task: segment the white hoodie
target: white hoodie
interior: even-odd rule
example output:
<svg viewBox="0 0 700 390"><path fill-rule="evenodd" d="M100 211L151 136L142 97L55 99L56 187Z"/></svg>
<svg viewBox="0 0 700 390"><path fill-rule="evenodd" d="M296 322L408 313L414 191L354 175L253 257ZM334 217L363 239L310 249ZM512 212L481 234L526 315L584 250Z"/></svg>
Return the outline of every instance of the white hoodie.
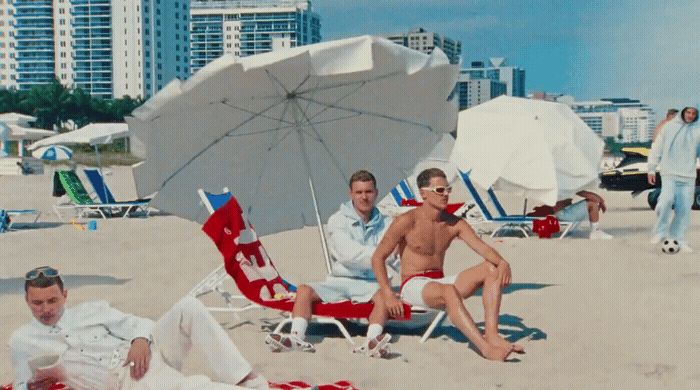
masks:
<svg viewBox="0 0 700 390"><path fill-rule="evenodd" d="M376 279L371 266L371 258L377 246L390 224L390 220L379 212L375 206L368 222L364 223L362 219L357 213L350 200L340 206L339 210L329 218L327 229L330 240L329 249L332 257L331 266L331 274L335 276L349 277L372 280Z"/></svg>
<svg viewBox="0 0 700 390"><path fill-rule="evenodd" d="M659 165L661 176L675 176L684 179L695 180L697 174L696 167L696 161L700 153L700 122L697 120L691 123L685 123L679 114L672 120L665 124L656 140L652 145L651 151L648 160L648 172L655 172Z"/></svg>

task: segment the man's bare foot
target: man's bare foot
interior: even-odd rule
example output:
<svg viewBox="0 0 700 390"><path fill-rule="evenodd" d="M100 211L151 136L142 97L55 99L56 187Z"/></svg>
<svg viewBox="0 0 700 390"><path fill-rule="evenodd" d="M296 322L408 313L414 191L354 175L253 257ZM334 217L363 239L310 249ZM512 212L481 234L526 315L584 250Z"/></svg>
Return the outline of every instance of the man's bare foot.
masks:
<svg viewBox="0 0 700 390"><path fill-rule="evenodd" d="M485 336L486 341L491 344L497 346L508 348L512 347L512 351L519 354L524 354L525 352L524 347L518 344L511 343L506 340L498 334L494 335L489 335Z"/></svg>
<svg viewBox="0 0 700 390"><path fill-rule="evenodd" d="M514 352L512 344L510 347L497 346L489 344L485 349L481 351L483 357L489 360L500 361L502 362L506 360L510 354Z"/></svg>

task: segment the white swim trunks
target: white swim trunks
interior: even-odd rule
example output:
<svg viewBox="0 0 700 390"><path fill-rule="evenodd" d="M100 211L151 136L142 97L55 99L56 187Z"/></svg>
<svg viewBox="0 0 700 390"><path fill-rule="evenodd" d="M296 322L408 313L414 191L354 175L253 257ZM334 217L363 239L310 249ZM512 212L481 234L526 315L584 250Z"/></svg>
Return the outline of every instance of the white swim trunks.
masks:
<svg viewBox="0 0 700 390"><path fill-rule="evenodd" d="M431 282L437 282L443 284L453 284L456 280L457 275L453 275L445 277L443 272L439 270L431 270L410 277L402 283L400 295L402 300L412 306L420 306L425 307L429 306L423 300L422 292L426 285Z"/></svg>

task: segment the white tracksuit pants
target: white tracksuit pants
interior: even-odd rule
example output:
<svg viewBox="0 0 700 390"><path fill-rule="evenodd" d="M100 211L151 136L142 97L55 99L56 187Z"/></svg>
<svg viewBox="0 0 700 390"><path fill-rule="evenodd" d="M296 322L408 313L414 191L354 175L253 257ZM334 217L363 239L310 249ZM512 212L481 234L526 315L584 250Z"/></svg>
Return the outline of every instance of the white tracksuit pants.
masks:
<svg viewBox="0 0 700 390"><path fill-rule="evenodd" d="M124 390L221 390L244 389L236 385L252 371L251 366L240 353L230 338L200 301L192 297L185 297L175 305L156 322L153 333L152 356L149 369L143 378L137 381L130 378L130 367L120 367L114 370L114 388ZM200 350L214 374L212 379L202 375L185 376L179 371L192 346Z"/></svg>

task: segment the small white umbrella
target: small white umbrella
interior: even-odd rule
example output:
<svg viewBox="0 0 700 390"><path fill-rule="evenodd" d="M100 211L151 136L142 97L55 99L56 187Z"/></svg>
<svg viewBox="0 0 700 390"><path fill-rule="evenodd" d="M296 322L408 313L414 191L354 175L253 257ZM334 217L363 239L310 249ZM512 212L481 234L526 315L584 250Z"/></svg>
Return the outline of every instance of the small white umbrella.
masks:
<svg viewBox="0 0 700 390"><path fill-rule="evenodd" d="M556 201L570 197L581 189L593 185L598 179L598 169L603 150L604 143L568 106L559 103L502 96L459 113L457 137L450 159L463 171L470 171L470 178L483 188L491 187L520 195L526 198L534 198L552 206Z"/></svg>
<svg viewBox="0 0 700 390"><path fill-rule="evenodd" d="M32 151L32 155L36 158L49 161L70 160L73 154L73 151L67 147L62 145L52 145L40 147Z"/></svg>
<svg viewBox="0 0 700 390"><path fill-rule="evenodd" d="M258 233L262 235L316 224L320 227L347 197L347 179L357 169L369 169L377 176L379 192L387 193L398 181L410 174L415 164L428 154L444 134L455 130L457 109L456 103L448 98L456 83L457 69L439 49L427 55L376 37L358 37L278 51L242 58L226 55L212 62L184 82L172 82L127 118L133 138L133 153L145 158L145 163L133 169L137 190L141 197L157 192L153 205L159 209L191 220L202 221L209 215L198 204L195 190L228 187L246 209ZM325 239L321 230L322 243L326 254Z"/></svg>

